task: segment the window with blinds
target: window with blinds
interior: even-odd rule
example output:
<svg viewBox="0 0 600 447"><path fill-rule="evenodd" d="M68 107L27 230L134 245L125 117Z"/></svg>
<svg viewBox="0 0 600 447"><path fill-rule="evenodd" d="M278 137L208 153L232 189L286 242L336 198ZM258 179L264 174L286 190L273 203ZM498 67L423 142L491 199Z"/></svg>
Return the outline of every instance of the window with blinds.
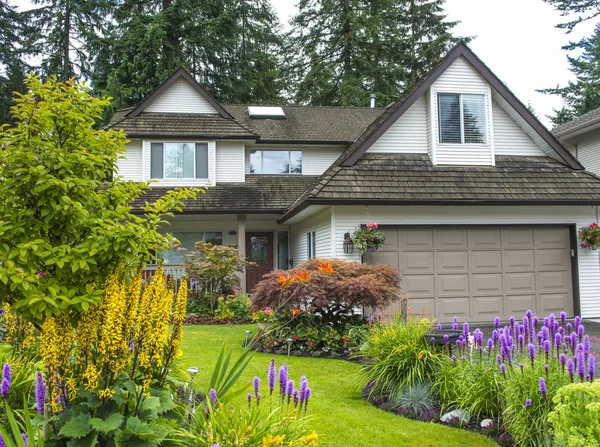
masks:
<svg viewBox="0 0 600 447"><path fill-rule="evenodd" d="M471 94L460 94L438 93L438 106L439 138L440 143L463 144L486 144L487 140L486 129L485 104L485 95Z"/></svg>
<svg viewBox="0 0 600 447"><path fill-rule="evenodd" d="M208 179L208 143L182 143L172 142L158 143L152 142L150 149L150 178L155 179Z"/></svg>

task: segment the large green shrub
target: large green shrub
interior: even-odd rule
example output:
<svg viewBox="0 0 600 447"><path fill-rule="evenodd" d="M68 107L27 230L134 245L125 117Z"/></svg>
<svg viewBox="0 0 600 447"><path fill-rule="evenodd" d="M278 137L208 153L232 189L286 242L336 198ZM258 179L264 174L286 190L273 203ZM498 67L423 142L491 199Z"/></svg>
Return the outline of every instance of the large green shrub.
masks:
<svg viewBox="0 0 600 447"><path fill-rule="evenodd" d="M365 383L374 382L374 391L387 393L393 395L400 393L406 388L420 382L432 382L440 364L443 354L426 340L426 333L432 329L432 322L427 319L420 319L412 318L405 322L397 319L390 324L373 325L366 337L361 353L368 359L368 363L363 367L362 374Z"/></svg>
<svg viewBox="0 0 600 447"><path fill-rule="evenodd" d="M560 447L600 447L600 379L591 383L583 383L571 384L559 389L553 400L555 407L548 417L552 427L555 444Z"/></svg>

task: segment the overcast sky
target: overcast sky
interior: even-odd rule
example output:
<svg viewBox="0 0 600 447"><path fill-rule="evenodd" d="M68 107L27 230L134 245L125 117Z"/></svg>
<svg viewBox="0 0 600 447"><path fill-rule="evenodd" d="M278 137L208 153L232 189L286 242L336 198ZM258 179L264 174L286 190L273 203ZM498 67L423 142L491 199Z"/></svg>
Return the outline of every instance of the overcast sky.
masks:
<svg viewBox="0 0 600 447"><path fill-rule="evenodd" d="M462 21L454 30L458 36L477 36L470 46L474 51L511 89L525 104L531 103L544 124L551 125L544 115L551 113L553 108L561 108L562 100L556 97L537 93L536 89L566 84L573 77L569 71L565 52L560 48L571 40L578 40L593 33L594 23L580 24L572 34L566 35L564 31L554 28L556 24L564 20L553 8L542 0L447 0L445 9L450 20ZM282 23L287 23L290 16L295 13L297 0L271 0L278 13ZM11 3L24 7L30 7L31 0L11 0Z"/></svg>

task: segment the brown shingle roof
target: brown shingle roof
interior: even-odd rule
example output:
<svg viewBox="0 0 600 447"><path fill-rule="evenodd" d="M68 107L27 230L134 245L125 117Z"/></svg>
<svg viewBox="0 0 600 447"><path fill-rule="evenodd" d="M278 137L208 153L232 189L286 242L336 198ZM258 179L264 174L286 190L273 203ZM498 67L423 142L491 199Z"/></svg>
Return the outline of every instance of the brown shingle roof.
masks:
<svg viewBox="0 0 600 447"><path fill-rule="evenodd" d="M583 128L587 125L593 122L600 120L600 107L589 112L566 123L555 127L552 131L555 135L559 136L577 128Z"/></svg>
<svg viewBox="0 0 600 447"><path fill-rule="evenodd" d="M496 166L433 166L427 154L377 154L367 153L351 167L338 166L329 170L299 197L279 221L285 221L310 204L325 204L329 203L397 205L404 204L483 204L487 203L504 204L600 204L600 182L598 177L584 171L575 170L549 157L528 157L496 156Z"/></svg>
<svg viewBox="0 0 600 447"><path fill-rule="evenodd" d="M215 186L206 187L206 194L199 194L197 200L186 201L183 209L184 213L210 214L215 213L270 213L280 214L318 177L312 176L290 175L247 175L245 183L219 183ZM146 201L151 203L161 197L168 191L175 188L163 187L154 187L133 203L134 210L140 210Z"/></svg>

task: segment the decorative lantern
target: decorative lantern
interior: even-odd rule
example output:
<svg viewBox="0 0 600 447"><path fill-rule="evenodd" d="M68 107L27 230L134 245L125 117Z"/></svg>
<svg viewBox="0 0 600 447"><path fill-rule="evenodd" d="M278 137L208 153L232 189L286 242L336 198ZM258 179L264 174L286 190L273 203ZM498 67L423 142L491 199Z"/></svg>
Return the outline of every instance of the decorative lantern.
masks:
<svg viewBox="0 0 600 447"><path fill-rule="evenodd" d="M343 247L345 255L346 254L352 254L354 250L354 244L351 237L349 232L348 232L344 234Z"/></svg>

